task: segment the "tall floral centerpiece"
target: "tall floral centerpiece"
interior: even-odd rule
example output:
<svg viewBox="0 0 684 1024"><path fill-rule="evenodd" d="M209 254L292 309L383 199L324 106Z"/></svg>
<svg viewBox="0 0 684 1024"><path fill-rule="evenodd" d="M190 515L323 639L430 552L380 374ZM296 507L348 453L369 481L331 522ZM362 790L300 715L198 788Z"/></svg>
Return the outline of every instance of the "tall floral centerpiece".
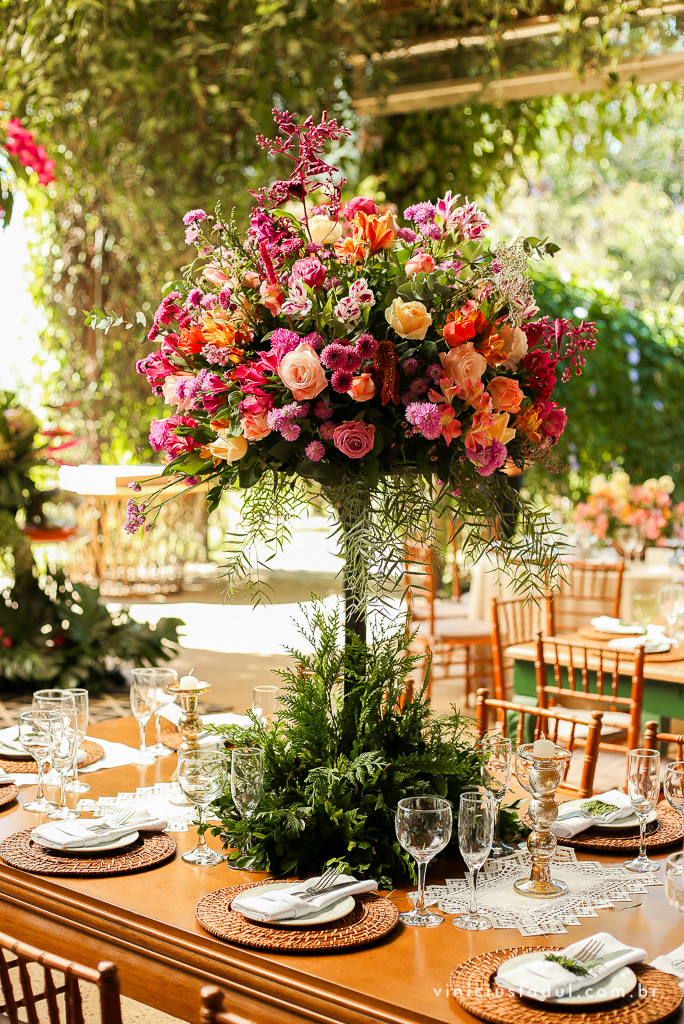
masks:
<svg viewBox="0 0 684 1024"><path fill-rule="evenodd" d="M578 528L589 532L599 540L619 540L621 533L628 529L633 529L643 543L663 544L670 538L677 540L684 539L684 502L675 502L672 497L675 487L674 482L670 476L646 479L642 484L633 484L628 474L622 470L615 470L610 477L598 475L591 479L590 492L585 502L578 503L574 511L574 520Z"/></svg>
<svg viewBox="0 0 684 1024"><path fill-rule="evenodd" d="M537 508L521 500L520 534L513 542L500 539L497 528L504 497L511 497L503 467L547 460L566 423L566 411L556 399L556 386L582 368L585 351L595 346L595 325L537 318L527 259L553 253L557 247L534 238L491 248L484 239L488 220L476 204L451 195L409 206L401 222L394 207L360 195L341 202L345 180L320 155L349 132L332 119L298 121L289 113L273 113L279 136L257 140L274 160L289 162L291 175L257 191L248 229L241 233L232 220L196 208L185 215L186 241L197 249L181 283L167 286L147 337L156 346L137 366L171 408L171 415L153 422L149 441L167 460L166 474L183 474L188 485L208 481L210 509L231 486L243 490L241 530L230 555L229 580L243 580L258 567L257 545L284 543L292 517L306 505L313 486L333 509L344 556L348 624L362 635L373 566L373 592L394 586L407 538L430 539L434 511L448 502L467 529L467 543L477 548L493 540L525 580L547 580L554 553ZM130 503L127 530L150 529L164 492ZM123 318L95 309L88 322L105 330Z"/></svg>

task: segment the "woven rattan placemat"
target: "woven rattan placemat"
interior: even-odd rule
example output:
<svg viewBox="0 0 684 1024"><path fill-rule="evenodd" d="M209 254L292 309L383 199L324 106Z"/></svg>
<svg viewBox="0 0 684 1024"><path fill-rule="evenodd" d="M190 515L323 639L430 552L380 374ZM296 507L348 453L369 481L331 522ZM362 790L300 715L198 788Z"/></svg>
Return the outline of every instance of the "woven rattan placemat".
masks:
<svg viewBox="0 0 684 1024"><path fill-rule="evenodd" d="M10 774L36 774L37 768L34 758L0 758L0 769ZM104 749L100 744L92 740L83 740L80 747L87 755L78 765L79 770L92 764L104 757Z"/></svg>
<svg viewBox="0 0 684 1024"><path fill-rule="evenodd" d="M610 634L596 630L592 627L580 627L577 632L584 638L607 646L609 640L630 638L630 634ZM646 654L645 659L646 663L662 662L675 662L684 660L684 647L681 646L672 648L668 651L659 653ZM628 651L622 651L618 653L625 658L633 658L633 653ZM636 637L637 633L632 635Z"/></svg>
<svg viewBox="0 0 684 1024"><path fill-rule="evenodd" d="M367 944L384 937L396 926L399 911L391 901L375 893L355 895L356 906L349 914L335 922L308 928L280 928L251 921L231 909L231 901L244 890L266 883L258 882L224 888L208 894L196 906L196 919L209 933L230 942L256 949L289 952L338 951ZM298 879L285 879L293 885Z"/></svg>
<svg viewBox="0 0 684 1024"><path fill-rule="evenodd" d="M17 785L12 784L0 786L0 808L4 807L15 801L19 792Z"/></svg>
<svg viewBox="0 0 684 1024"><path fill-rule="evenodd" d="M529 946L494 951L469 959L452 972L449 981L449 991L459 1004L475 1016L492 1024L655 1024L668 1018L681 1005L684 995L676 978L646 965L630 965L640 983L633 993L620 1000L599 1005L585 1011L578 1008L546 1005L522 998L495 985L494 978L499 967L504 961L518 955L540 951L540 947ZM542 947L545 953L560 947Z"/></svg>
<svg viewBox="0 0 684 1024"><path fill-rule="evenodd" d="M183 741L183 738L179 731L174 727L173 729L166 729L161 731L161 740L163 744L173 750L177 751L180 747Z"/></svg>
<svg viewBox="0 0 684 1024"><path fill-rule="evenodd" d="M135 842L119 851L108 854L75 855L65 852L48 850L31 840L31 828L13 834L0 844L0 856L10 866L35 874L78 877L108 876L138 872L163 864L174 856L176 849L176 841L165 832L151 834L141 833Z"/></svg>
<svg viewBox="0 0 684 1024"><path fill-rule="evenodd" d="M571 838L556 838L559 844L576 848L604 851L613 850L620 852L639 852L639 830L630 829L628 833L622 833L618 831L608 831L592 828ZM665 803L658 806L658 820L646 829L646 847L651 850L661 849L680 843L684 838L684 819L674 810Z"/></svg>

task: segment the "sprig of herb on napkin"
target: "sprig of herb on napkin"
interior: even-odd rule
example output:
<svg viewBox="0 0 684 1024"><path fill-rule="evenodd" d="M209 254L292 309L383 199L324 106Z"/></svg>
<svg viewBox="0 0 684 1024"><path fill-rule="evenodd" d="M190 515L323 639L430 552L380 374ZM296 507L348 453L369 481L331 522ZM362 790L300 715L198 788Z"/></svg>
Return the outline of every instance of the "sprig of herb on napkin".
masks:
<svg viewBox="0 0 684 1024"><path fill-rule="evenodd" d="M620 809L615 805L597 799L584 801L580 806L580 811L584 814L591 817L604 817L618 811Z"/></svg>
<svg viewBox="0 0 684 1024"><path fill-rule="evenodd" d="M573 958L557 954L550 953L543 958L547 961L553 961L572 973L581 977L585 977L589 974L591 969L597 965L597 962L585 963L581 963Z"/></svg>

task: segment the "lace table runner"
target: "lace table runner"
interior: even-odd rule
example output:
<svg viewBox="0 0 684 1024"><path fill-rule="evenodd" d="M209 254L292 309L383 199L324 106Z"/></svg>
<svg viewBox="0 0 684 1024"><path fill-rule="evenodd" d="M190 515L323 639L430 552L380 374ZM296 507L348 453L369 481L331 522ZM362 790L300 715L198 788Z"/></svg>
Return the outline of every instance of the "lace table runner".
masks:
<svg viewBox="0 0 684 1024"><path fill-rule="evenodd" d="M80 799L77 806L79 811L88 812L92 811L97 815L104 815L138 804L144 806L155 816L167 820L167 832L186 832L193 829L192 824L196 817L195 807L176 806L170 802L170 798L180 796L181 792L177 783L159 783L152 786L139 788L134 792L121 792L113 797L101 797L97 800Z"/></svg>
<svg viewBox="0 0 684 1024"><path fill-rule="evenodd" d="M581 925L580 918L597 917L597 910L615 909L616 904L632 902L636 895L646 894L649 887L663 885L654 874L636 874L627 870L621 865L606 865L595 861L577 860L575 851L569 848L558 848L554 856L552 876L567 883L569 888L566 895L546 900L537 900L517 894L512 885L515 881L530 875L530 856L525 850L503 859L487 862L479 875L477 887L478 909L490 917L495 928L516 928L524 936L566 933L568 926ZM429 885L426 889L426 903L437 904L441 911L448 914L457 914L469 910L468 879L446 879L444 885Z"/></svg>

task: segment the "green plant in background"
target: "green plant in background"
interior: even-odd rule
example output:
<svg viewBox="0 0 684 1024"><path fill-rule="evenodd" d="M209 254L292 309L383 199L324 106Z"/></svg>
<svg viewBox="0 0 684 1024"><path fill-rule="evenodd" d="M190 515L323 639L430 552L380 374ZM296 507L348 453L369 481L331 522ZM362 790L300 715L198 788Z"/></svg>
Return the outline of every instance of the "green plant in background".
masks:
<svg viewBox="0 0 684 1024"><path fill-rule="evenodd" d="M290 651L297 668L282 671L281 710L267 729L254 717L251 728L217 727L216 731L235 744L262 747L264 767L264 795L257 811L248 821L240 819L228 789L217 805L222 826L212 829L238 850L249 837L253 842L248 856L230 855L239 865L252 864L257 869L305 876L331 865L376 878L380 885L390 885L414 870L414 863L395 838L394 819L398 799L408 795L431 793L445 796L456 806L465 787L479 784L480 759L466 720L459 715L433 715L426 693L430 664L423 681L410 695L406 682L419 666L420 656L408 652L409 638L404 629L391 633L377 633L367 645L348 632L346 645L341 645L342 623L339 611L328 613L316 602L300 632L315 653ZM514 813L503 818L510 835L521 829Z"/></svg>

